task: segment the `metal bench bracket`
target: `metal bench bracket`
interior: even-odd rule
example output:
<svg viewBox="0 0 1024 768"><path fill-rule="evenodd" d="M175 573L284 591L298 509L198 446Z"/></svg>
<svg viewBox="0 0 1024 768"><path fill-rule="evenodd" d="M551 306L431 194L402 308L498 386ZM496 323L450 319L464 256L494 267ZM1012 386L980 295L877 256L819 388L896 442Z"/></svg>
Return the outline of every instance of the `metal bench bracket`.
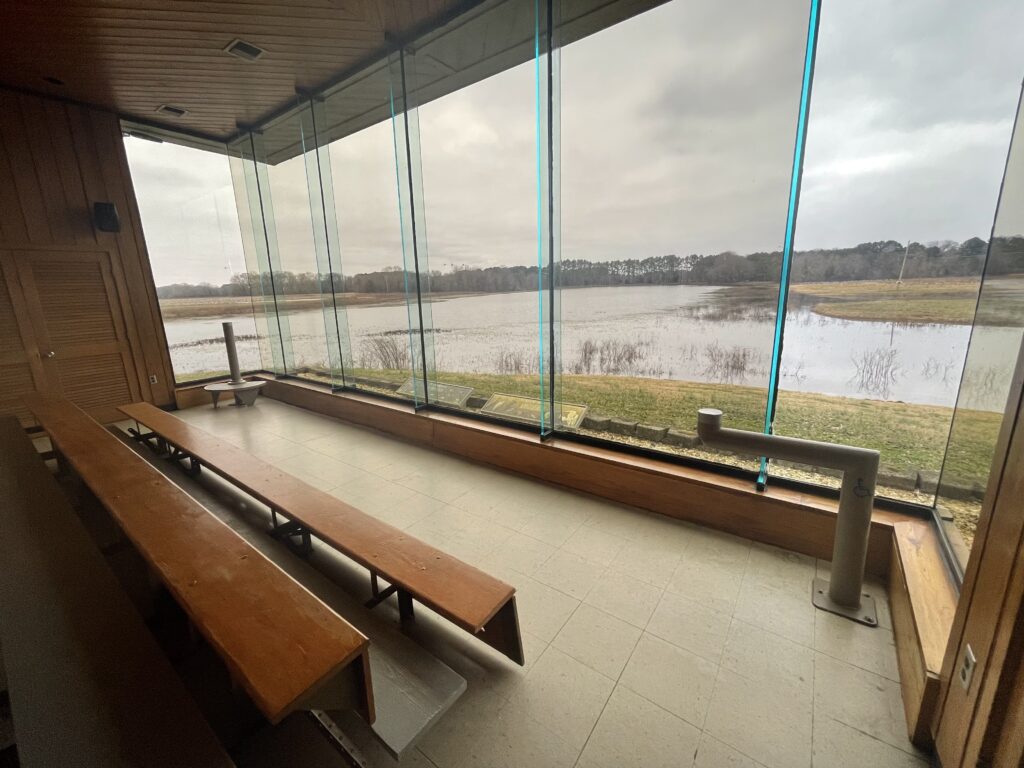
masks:
<svg viewBox="0 0 1024 768"><path fill-rule="evenodd" d="M296 521L289 521L278 525L277 518L277 511L271 509L273 525L269 532L272 537L284 543L297 553L304 556L312 552L311 536L309 531Z"/></svg>

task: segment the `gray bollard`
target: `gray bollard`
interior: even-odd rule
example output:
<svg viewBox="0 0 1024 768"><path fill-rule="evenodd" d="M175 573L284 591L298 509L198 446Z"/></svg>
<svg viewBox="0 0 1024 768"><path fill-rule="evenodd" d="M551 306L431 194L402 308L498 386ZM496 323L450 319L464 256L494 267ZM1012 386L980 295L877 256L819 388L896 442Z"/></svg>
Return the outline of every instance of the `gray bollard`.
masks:
<svg viewBox="0 0 1024 768"><path fill-rule="evenodd" d="M241 375L232 322L226 320L222 325L231 378L228 382L219 381L207 385L203 388L211 394L213 406L217 409L221 393L232 392L236 406L250 406L254 405L259 390L265 386L266 381L246 381Z"/></svg>
<svg viewBox="0 0 1024 768"><path fill-rule="evenodd" d="M225 343L228 357L230 373L231 377L230 382L233 384L239 384L243 383L239 365L232 322L226 320L222 325Z"/></svg>
<svg viewBox="0 0 1024 768"><path fill-rule="evenodd" d="M815 606L870 626L877 626L877 615L874 600L862 593L863 580L879 460L879 451L861 448L721 427L722 412L711 407L698 410L698 434L702 442L711 447L752 455L779 458L795 462L841 470L843 475L836 525L830 581L815 579L812 585L812 599Z"/></svg>

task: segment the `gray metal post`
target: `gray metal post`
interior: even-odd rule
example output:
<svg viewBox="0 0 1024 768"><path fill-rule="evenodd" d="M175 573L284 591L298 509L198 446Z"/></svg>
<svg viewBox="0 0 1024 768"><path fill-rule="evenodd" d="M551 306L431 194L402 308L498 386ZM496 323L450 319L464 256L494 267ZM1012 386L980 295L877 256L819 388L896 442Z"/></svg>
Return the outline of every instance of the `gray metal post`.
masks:
<svg viewBox="0 0 1024 768"><path fill-rule="evenodd" d="M779 458L795 462L841 470L843 475L836 525L830 583L816 578L812 587L812 598L816 606L871 626L878 623L873 599L862 594L862 588L879 460L878 451L861 448L721 427L722 411L706 407L698 411L698 434L702 442L708 446L739 453Z"/></svg>
<svg viewBox="0 0 1024 768"><path fill-rule="evenodd" d="M224 321L222 325L225 343L227 352L232 384L238 384L243 383L239 366L233 328L233 323L229 321Z"/></svg>

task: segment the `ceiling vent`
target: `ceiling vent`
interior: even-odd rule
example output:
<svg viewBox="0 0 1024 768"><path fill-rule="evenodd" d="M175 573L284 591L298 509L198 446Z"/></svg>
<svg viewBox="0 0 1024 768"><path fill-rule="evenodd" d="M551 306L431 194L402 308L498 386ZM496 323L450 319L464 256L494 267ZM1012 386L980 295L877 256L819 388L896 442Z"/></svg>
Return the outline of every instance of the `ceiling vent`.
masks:
<svg viewBox="0 0 1024 768"><path fill-rule="evenodd" d="M181 107L168 104L162 104L156 108L156 112L174 118L180 118L185 116L189 113L187 109Z"/></svg>
<svg viewBox="0 0 1024 768"><path fill-rule="evenodd" d="M227 53L236 57L249 61L254 61L262 57L266 51L252 44L240 39L236 39L223 49Z"/></svg>

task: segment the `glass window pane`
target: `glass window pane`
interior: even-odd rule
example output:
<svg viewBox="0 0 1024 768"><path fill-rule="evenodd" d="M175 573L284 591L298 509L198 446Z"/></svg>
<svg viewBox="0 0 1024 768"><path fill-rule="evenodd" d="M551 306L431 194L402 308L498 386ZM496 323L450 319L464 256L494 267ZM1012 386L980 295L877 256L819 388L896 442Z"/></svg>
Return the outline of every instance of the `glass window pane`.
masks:
<svg viewBox="0 0 1024 768"><path fill-rule="evenodd" d="M762 430L810 11L809 2L767 3L678 0L625 19L608 20L608 9L562 21L561 74L561 257L557 281L561 291L561 355L558 400L587 408L579 432L637 447L753 468L757 459L722 454L696 446L696 411L706 405L723 409L727 426ZM630 13L621 3L612 12Z"/></svg>
<svg viewBox="0 0 1024 768"><path fill-rule="evenodd" d="M869 447L881 451L880 495L931 505L942 460L964 357L1024 62L1024 49L990 31L1024 24L1024 5L1013 0L969 4L950 0L869 0L856 3L825 3L822 12L784 342L779 402L774 426L776 433ZM774 463L772 472L831 485L838 479Z"/></svg>
<svg viewBox="0 0 1024 768"><path fill-rule="evenodd" d="M386 61L333 88L314 108L321 151L321 169L324 176L325 206L334 213L337 229L339 261L335 268L341 278L334 283L335 302L346 319L351 345L345 368L345 385L393 396L414 398L412 350L420 348L416 310L415 274L412 269L412 244L405 231L408 218L408 175L399 173L398 156L406 157L404 130L396 131L396 123L403 123L400 74L392 83L391 61Z"/></svg>
<svg viewBox="0 0 1024 768"><path fill-rule="evenodd" d="M331 284L332 258L329 251L313 125L310 105L304 104L297 112L279 120L252 135L256 158L255 174L269 254L269 276L282 343L285 373L328 384L340 383L341 370L340 349L348 343L339 341L340 324L336 320Z"/></svg>
<svg viewBox="0 0 1024 768"><path fill-rule="evenodd" d="M510 0L469 16L415 44L415 56L406 55L406 82L416 114L410 113L410 138L418 138L419 157L411 157L414 196L420 181L422 207L417 210L421 288L431 322L426 326L430 401L437 405L471 410L496 418L535 425L541 422L545 390L542 384L543 348L542 315L544 297L538 290L538 65L534 58L535 2Z"/></svg>
<svg viewBox="0 0 1024 768"><path fill-rule="evenodd" d="M965 566L974 536L994 454L995 446L1024 337L1024 120L1018 107L1017 125L1004 179L993 235L985 267L976 316L960 386L938 492L937 508L961 567Z"/></svg>
<svg viewBox="0 0 1024 768"><path fill-rule="evenodd" d="M180 383L228 374L227 359L223 344L222 321L233 321L241 369L250 371L263 368L232 187L231 171L227 154L126 136L125 146L138 203L176 382Z"/></svg>
<svg viewBox="0 0 1024 768"><path fill-rule="evenodd" d="M247 280L251 298L258 346L264 369L282 376L285 372L285 363L280 322L277 311L270 263L269 228L264 218L255 159L255 141L252 134L246 134L229 146L230 164L242 244L245 256Z"/></svg>

